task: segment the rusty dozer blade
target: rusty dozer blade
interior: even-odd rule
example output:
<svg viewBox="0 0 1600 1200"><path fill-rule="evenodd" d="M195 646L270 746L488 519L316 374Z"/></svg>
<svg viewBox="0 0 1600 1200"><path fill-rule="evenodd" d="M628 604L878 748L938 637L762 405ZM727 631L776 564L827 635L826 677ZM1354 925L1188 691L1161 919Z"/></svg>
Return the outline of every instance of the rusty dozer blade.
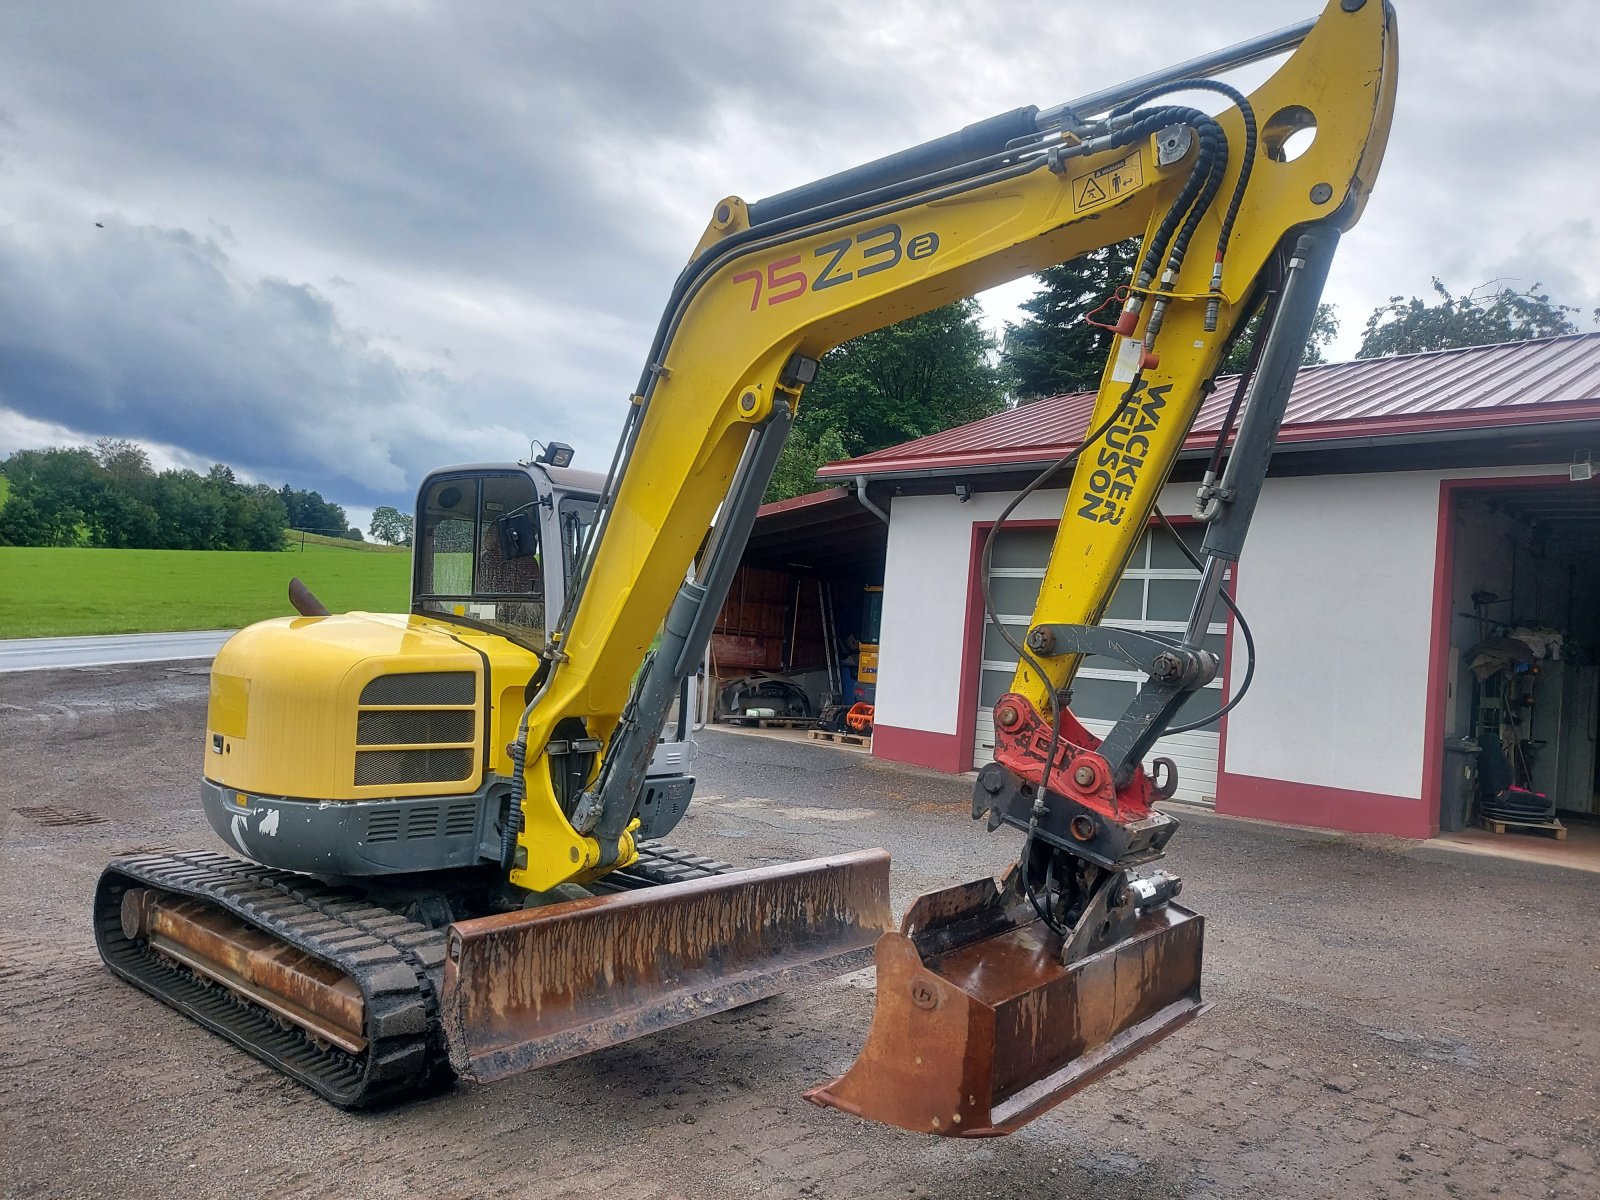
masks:
<svg viewBox="0 0 1600 1200"><path fill-rule="evenodd" d="M442 1007L451 1063L462 1077L483 1082L542 1067L870 965L874 942L890 927L887 852L872 850L714 876L456 923L450 927Z"/></svg>
<svg viewBox="0 0 1600 1200"><path fill-rule="evenodd" d="M907 913L899 933L886 933L878 944L876 1005L865 1048L843 1077L807 1093L807 1100L909 1130L960 1137L998 1136L1013 1132L1179 1027L1199 1012L1203 918L1170 903L1135 917L1128 936L1065 966L1059 958L1062 939L997 880L986 878L923 895Z"/></svg>

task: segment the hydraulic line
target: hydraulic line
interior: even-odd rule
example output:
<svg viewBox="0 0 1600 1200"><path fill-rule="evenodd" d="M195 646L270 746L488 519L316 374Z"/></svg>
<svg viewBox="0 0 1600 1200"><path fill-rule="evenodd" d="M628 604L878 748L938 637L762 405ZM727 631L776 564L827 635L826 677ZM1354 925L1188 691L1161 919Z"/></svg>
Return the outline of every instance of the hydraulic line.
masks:
<svg viewBox="0 0 1600 1200"><path fill-rule="evenodd" d="M1201 720L1167 729L1164 737L1199 730L1214 723L1231 711L1243 700L1253 680L1256 661L1255 643L1248 622L1225 587L1217 594L1237 622L1246 647L1246 668L1245 675L1236 694L1214 713ZM1204 572L1204 565L1179 535L1161 509L1157 506L1155 514L1174 543L1187 560L1199 571Z"/></svg>
<svg viewBox="0 0 1600 1200"><path fill-rule="evenodd" d="M1130 111L1163 95L1190 90L1205 90L1223 95L1239 110L1244 130L1244 147L1240 170L1219 234L1210 288L1211 298L1208 302L1205 327L1207 331L1214 331L1217 324L1221 282L1224 260L1231 233L1253 170L1258 140L1258 131L1253 107L1242 93L1229 85L1213 79L1196 79L1175 81L1153 88L1112 110L1112 117Z"/></svg>

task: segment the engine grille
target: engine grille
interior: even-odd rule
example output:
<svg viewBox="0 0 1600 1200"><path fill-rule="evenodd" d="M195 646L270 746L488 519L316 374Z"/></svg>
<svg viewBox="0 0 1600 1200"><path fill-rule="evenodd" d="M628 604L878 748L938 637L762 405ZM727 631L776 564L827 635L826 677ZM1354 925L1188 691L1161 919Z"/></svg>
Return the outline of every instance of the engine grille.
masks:
<svg viewBox="0 0 1600 1200"><path fill-rule="evenodd" d="M402 673L376 677L362 688L357 716L354 782L358 788L468 782L472 778L476 760L477 678L471 671ZM431 817L411 816L422 824L392 831L395 838L429 838L437 835L440 813L431 809ZM380 838L388 830L378 829Z"/></svg>
<svg viewBox="0 0 1600 1200"><path fill-rule="evenodd" d="M476 699L476 682L473 672L418 672L379 676L368 683L361 693L359 703L363 705L473 705Z"/></svg>
<svg viewBox="0 0 1600 1200"><path fill-rule="evenodd" d="M450 782L466 780L472 771L473 751L469 748L442 749L364 750L356 752L355 783L359 786L375 786L416 783Z"/></svg>
<svg viewBox="0 0 1600 1200"><path fill-rule="evenodd" d="M363 746L409 744L453 744L471 742L474 736L475 714L472 710L391 710L362 712L358 714L357 743Z"/></svg>

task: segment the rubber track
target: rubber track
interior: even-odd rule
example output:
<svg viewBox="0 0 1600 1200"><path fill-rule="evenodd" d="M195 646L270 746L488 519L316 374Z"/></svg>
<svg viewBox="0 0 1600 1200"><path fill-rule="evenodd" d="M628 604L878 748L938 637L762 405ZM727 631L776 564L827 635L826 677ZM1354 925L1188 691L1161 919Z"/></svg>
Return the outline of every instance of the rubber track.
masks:
<svg viewBox="0 0 1600 1200"><path fill-rule="evenodd" d="M729 864L660 843L644 842L637 846L639 857L634 864L609 874L595 883L595 890L633 890L643 887L674 883L731 872L738 869Z"/></svg>
<svg viewBox="0 0 1600 1200"><path fill-rule="evenodd" d="M343 1107L360 1108L399 1100L436 1087L449 1078L438 1018L438 990L443 971L446 935L315 879L206 851L116 859L104 870L97 888L94 913L96 941L109 969ZM283 1025L264 1009L200 978L122 933L120 915L122 894L141 885L206 901L337 967L356 983L365 1001L367 1048L360 1055L317 1045L298 1027Z"/></svg>
<svg viewBox="0 0 1600 1200"><path fill-rule="evenodd" d="M113 860L102 873L94 901L95 937L108 969L344 1108L366 1108L406 1100L444 1087L452 1078L438 1015L447 933L422 926L353 892L308 877L209 852L198 851L167 855L139 855ZM356 982L365 1002L367 1047L361 1055L314 1043L303 1030L283 1023L261 1007L197 975L122 933L121 904L124 892L141 885L206 901L335 966ZM663 845L641 845L639 862L606 878L612 890L631 890L727 872L731 866Z"/></svg>

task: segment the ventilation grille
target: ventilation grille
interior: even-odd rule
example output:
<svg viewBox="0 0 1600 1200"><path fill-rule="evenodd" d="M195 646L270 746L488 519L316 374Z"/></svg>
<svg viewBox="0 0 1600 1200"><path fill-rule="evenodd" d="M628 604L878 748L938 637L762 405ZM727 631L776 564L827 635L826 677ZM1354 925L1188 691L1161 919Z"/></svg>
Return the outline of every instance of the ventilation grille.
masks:
<svg viewBox="0 0 1600 1200"><path fill-rule="evenodd" d="M407 813L406 828L406 840L429 839L437 836L439 821L438 806L419 806L410 808Z"/></svg>
<svg viewBox="0 0 1600 1200"><path fill-rule="evenodd" d="M367 842L390 842L398 840L400 827L401 813L399 809L392 808L372 811L368 815L366 837Z"/></svg>
<svg viewBox="0 0 1600 1200"><path fill-rule="evenodd" d="M360 712L358 716L357 743L364 746L406 744L456 744L473 742L476 714L471 710L428 710L416 711L388 710Z"/></svg>
<svg viewBox="0 0 1600 1200"><path fill-rule="evenodd" d="M448 782L466 780L471 773L473 753L470 748L453 749L363 750L356 753L355 780L356 786L377 786L416 783Z"/></svg>
<svg viewBox="0 0 1600 1200"><path fill-rule="evenodd" d="M475 832L477 823L477 805L474 800L452 802L447 805L427 804L381 808L368 812L366 824L366 841L370 843L393 842L403 840L408 841L450 837L472 836Z"/></svg>
<svg viewBox="0 0 1600 1200"><path fill-rule="evenodd" d="M471 705L475 703L475 676L470 672L420 672L379 676L365 686L360 697L361 705Z"/></svg>
<svg viewBox="0 0 1600 1200"><path fill-rule="evenodd" d="M448 837L471 835L475 833L477 821L477 806L474 801L452 803L448 806L445 819L444 835Z"/></svg>

